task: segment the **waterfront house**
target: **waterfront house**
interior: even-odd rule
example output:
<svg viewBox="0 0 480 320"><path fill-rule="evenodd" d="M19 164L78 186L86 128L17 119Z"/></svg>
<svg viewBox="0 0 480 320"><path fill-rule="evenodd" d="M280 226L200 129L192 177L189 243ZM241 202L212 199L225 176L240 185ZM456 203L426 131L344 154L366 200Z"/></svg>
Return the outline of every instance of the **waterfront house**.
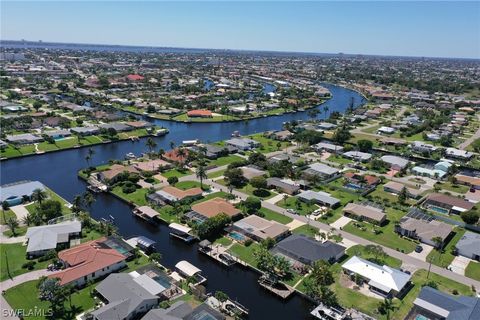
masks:
<svg viewBox="0 0 480 320"><path fill-rule="evenodd" d="M385 265L381 266L367 260L354 256L353 256L341 266L344 272L352 276L360 277L368 286L371 291L383 297L390 298L401 296L408 290L411 276L404 272Z"/></svg>
<svg viewBox="0 0 480 320"><path fill-rule="evenodd" d="M474 204L461 198L459 198L439 193L433 193L428 195L422 205L426 208L433 211L444 214L452 214L450 213L459 214L471 210L474 206Z"/></svg>
<svg viewBox="0 0 480 320"><path fill-rule="evenodd" d="M458 174L454 176L455 178L456 183L466 185L470 187L475 189L480 190L480 177L473 176L462 174Z"/></svg>
<svg viewBox="0 0 480 320"><path fill-rule="evenodd" d="M288 227L275 221L267 220L256 215L250 215L238 221L233 224L232 229L247 236L256 241L261 241L270 238L276 241L278 241L284 238L290 234L290 231Z"/></svg>
<svg viewBox="0 0 480 320"><path fill-rule="evenodd" d="M90 280L95 280L125 267L127 257L104 243L108 238L102 238L84 243L72 248L58 252L58 259L64 264L65 269L49 275L48 278L58 278L61 285L70 284L77 286L83 286Z"/></svg>
<svg viewBox="0 0 480 320"><path fill-rule="evenodd" d="M383 185L383 187L384 191L390 193L396 194L398 195L402 190L405 186L407 192L407 196L414 199L418 199L421 197L422 191L418 189L411 188L401 183L393 181L390 181Z"/></svg>
<svg viewBox="0 0 480 320"><path fill-rule="evenodd" d="M188 302L182 301L177 301L167 308L166 309L160 308L150 310L141 320L194 320L198 319L219 320L224 320L227 318L216 310L210 307L204 303L194 308Z"/></svg>
<svg viewBox="0 0 480 320"><path fill-rule="evenodd" d="M316 125L318 129L323 130L334 130L337 126L336 124L325 122L321 122Z"/></svg>
<svg viewBox="0 0 480 320"><path fill-rule="evenodd" d="M195 110L191 110L187 112L187 116L190 117L211 118L214 116L210 110L196 109Z"/></svg>
<svg viewBox="0 0 480 320"><path fill-rule="evenodd" d="M46 187L38 181L20 181L0 186L0 203L6 202L10 206L14 206L23 203L25 200L30 201L34 190L38 189L46 192Z"/></svg>
<svg viewBox="0 0 480 320"><path fill-rule="evenodd" d="M222 213L225 214L231 218L235 218L241 215L241 211L234 206L226 200L222 198L217 197L212 199L195 204L191 207L192 211L186 214L187 217L194 221L200 222L204 221L209 218L214 217Z"/></svg>
<svg viewBox="0 0 480 320"><path fill-rule="evenodd" d="M252 139L246 138L234 138L232 139L226 140L225 143L228 146L230 146L243 151L252 150L250 149L256 148L260 146L260 143Z"/></svg>
<svg viewBox="0 0 480 320"><path fill-rule="evenodd" d="M132 275L125 273L115 273L108 276L94 289L106 304L91 312L94 320L126 319L124 320L137 319L154 307L157 306L160 299L156 294L152 293L164 289L159 283L145 275L134 278Z"/></svg>
<svg viewBox="0 0 480 320"><path fill-rule="evenodd" d="M430 215L426 214L417 208L412 208L408 214L400 219L400 222L395 227L395 231L403 236L418 240L429 245L437 247L438 244L431 239L438 238L443 242L440 245L442 249L450 238L453 230L452 226L443 222L436 220Z"/></svg>
<svg viewBox="0 0 480 320"><path fill-rule="evenodd" d="M185 155L179 154L179 150L180 149L176 148L168 151L162 156L166 159L172 162L177 163L183 164L187 161L188 155L189 154L188 149L183 149Z"/></svg>
<svg viewBox="0 0 480 320"><path fill-rule="evenodd" d="M298 196L299 199L306 202L313 203L332 208L334 208L340 205L340 200L331 196L331 195L325 192L319 191L317 192L312 190L308 190L306 191L302 191Z"/></svg>
<svg viewBox="0 0 480 320"><path fill-rule="evenodd" d="M100 131L99 127L95 126L88 126L86 127L79 127L69 128L73 135L74 134L81 136L86 136L98 134Z"/></svg>
<svg viewBox="0 0 480 320"><path fill-rule="evenodd" d="M455 247L457 254L474 260L480 261L480 234L468 231L467 231L457 243Z"/></svg>
<svg viewBox="0 0 480 320"><path fill-rule="evenodd" d="M115 123L111 123L101 124L100 123L99 128L109 130L114 130L117 132L122 132L134 130L132 129L134 128L126 124L118 122L113 122Z"/></svg>
<svg viewBox="0 0 480 320"><path fill-rule="evenodd" d="M198 199L202 197L203 190L197 187L184 190L171 186L167 186L160 190L155 192L161 199L167 203L172 203L178 201L186 201Z"/></svg>
<svg viewBox="0 0 480 320"><path fill-rule="evenodd" d="M397 156L387 155L386 155L381 157L381 160L389 165L392 170L396 170L399 171L407 167L409 163L409 160Z"/></svg>
<svg viewBox="0 0 480 320"><path fill-rule="evenodd" d="M168 162L161 159L152 159L154 160L149 160L140 162L133 164L133 167L138 170L144 172L157 172L171 167L172 165Z"/></svg>
<svg viewBox="0 0 480 320"><path fill-rule="evenodd" d="M423 286L418 296L413 302L414 306L413 307L405 319L408 320L420 319L463 320L477 320L480 313L480 300L478 297L458 296L451 295L440 291L429 286Z"/></svg>
<svg viewBox="0 0 480 320"><path fill-rule="evenodd" d="M26 251L28 257L37 257L43 255L49 251L54 250L60 247L68 247L71 239L80 237L82 228L81 225L81 221L76 220L59 223L32 227L28 228L25 237L27 239L28 243Z"/></svg>
<svg viewBox="0 0 480 320"><path fill-rule="evenodd" d="M269 157L267 161L270 163L275 163L283 161L286 161L293 164L297 164L301 159L300 157L289 154L284 153L280 153L282 154L279 154Z"/></svg>
<svg viewBox="0 0 480 320"><path fill-rule="evenodd" d="M124 173L124 172L131 173L139 173L139 171L133 166L126 166L118 164L114 164L107 170L99 172L97 175L100 181L107 183L112 183L116 182L120 175Z"/></svg>
<svg viewBox="0 0 480 320"><path fill-rule="evenodd" d="M365 220L372 223L376 224L381 225L385 222L387 217L382 208L379 208L368 203L349 203L343 208L343 212L345 216L352 217L356 219L361 221Z"/></svg>
<svg viewBox="0 0 480 320"><path fill-rule="evenodd" d="M412 150L417 152L424 153L429 153L437 151L438 148L430 144L425 143L421 141L413 141L410 146L411 146Z"/></svg>
<svg viewBox="0 0 480 320"><path fill-rule="evenodd" d="M278 242L270 251L272 254L285 257L287 259L291 262L293 266L302 267L305 265L310 265L315 262L321 260L333 263L339 261L345 254L345 247L330 241L321 242L307 236L299 234L294 234Z"/></svg>
<svg viewBox="0 0 480 320"><path fill-rule="evenodd" d="M13 144L21 145L28 144L32 144L36 143L41 142L44 140L42 137L32 134L28 133L23 133L25 134L7 135L5 138L7 141Z"/></svg>
<svg viewBox="0 0 480 320"><path fill-rule="evenodd" d="M43 135L45 135L51 138L56 139L61 139L72 136L70 131L66 129L61 129L63 130L59 130L49 131L43 132Z"/></svg>

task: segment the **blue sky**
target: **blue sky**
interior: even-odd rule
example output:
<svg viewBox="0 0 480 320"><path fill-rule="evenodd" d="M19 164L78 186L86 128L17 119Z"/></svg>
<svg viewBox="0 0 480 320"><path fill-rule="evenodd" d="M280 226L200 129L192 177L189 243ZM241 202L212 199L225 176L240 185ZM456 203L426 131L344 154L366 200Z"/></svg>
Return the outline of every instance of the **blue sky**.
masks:
<svg viewBox="0 0 480 320"><path fill-rule="evenodd" d="M333 53L343 52L348 53L422 56L480 58L480 2L359 2L199 2L89 2L1 1L1 38L12 40L18 39L86 43L207 48L245 49Z"/></svg>

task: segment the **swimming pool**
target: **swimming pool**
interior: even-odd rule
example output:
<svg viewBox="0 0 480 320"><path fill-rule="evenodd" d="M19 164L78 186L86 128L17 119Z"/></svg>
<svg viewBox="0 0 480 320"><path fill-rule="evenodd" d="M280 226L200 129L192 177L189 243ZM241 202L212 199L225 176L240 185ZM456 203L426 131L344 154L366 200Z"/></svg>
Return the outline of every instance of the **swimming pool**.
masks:
<svg viewBox="0 0 480 320"><path fill-rule="evenodd" d="M360 186L356 185L352 183L348 183L344 185L344 187L355 190L361 190L364 189Z"/></svg>
<svg viewBox="0 0 480 320"><path fill-rule="evenodd" d="M165 275L164 274L160 274L156 273L158 274L152 279L154 280L162 286L167 289L171 287L171 283L169 278Z"/></svg>
<svg viewBox="0 0 480 320"><path fill-rule="evenodd" d="M231 232L227 235L231 238L238 241L243 241L247 238L245 236L237 232Z"/></svg>
<svg viewBox="0 0 480 320"><path fill-rule="evenodd" d="M443 214L447 214L450 212L446 209L434 206L430 206L429 209L436 212Z"/></svg>
<svg viewBox="0 0 480 320"><path fill-rule="evenodd" d="M415 318L415 320L430 320L430 319L422 315L417 315Z"/></svg>

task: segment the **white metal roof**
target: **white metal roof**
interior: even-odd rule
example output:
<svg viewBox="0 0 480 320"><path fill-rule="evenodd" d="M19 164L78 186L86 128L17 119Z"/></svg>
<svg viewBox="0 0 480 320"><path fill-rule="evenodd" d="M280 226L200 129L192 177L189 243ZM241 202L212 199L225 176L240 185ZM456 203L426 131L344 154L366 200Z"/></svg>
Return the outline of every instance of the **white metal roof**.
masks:
<svg viewBox="0 0 480 320"><path fill-rule="evenodd" d="M174 229L185 233L189 233L192 229L186 226L181 225L181 224L176 223L172 223L168 226L172 229Z"/></svg>
<svg viewBox="0 0 480 320"><path fill-rule="evenodd" d="M175 266L179 271L188 276L192 276L202 271L187 261L183 260L183 261L178 262Z"/></svg>

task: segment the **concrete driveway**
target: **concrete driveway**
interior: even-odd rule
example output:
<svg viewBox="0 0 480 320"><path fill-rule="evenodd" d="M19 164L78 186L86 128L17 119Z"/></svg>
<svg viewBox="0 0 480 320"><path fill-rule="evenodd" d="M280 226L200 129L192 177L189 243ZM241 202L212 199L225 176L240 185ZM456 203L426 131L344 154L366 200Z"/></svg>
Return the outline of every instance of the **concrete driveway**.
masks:
<svg viewBox="0 0 480 320"><path fill-rule="evenodd" d="M283 198L285 194L281 193L282 194L279 194L269 199L265 200L267 202L273 204L275 204L280 201L284 199Z"/></svg>
<svg viewBox="0 0 480 320"><path fill-rule="evenodd" d="M28 211L25 207L24 205L16 205L18 206L13 206L9 208L16 214L18 220L20 221L25 217L27 216L29 212Z"/></svg>
<svg viewBox="0 0 480 320"><path fill-rule="evenodd" d="M418 253L414 251L408 254L410 256L423 261L426 261L426 259L429 253L433 250L433 246L431 246L427 244L422 243L420 244L423 248L422 252Z"/></svg>
<svg viewBox="0 0 480 320"><path fill-rule="evenodd" d="M342 228L349 223L352 219L345 216L343 216L341 217L331 224L331 228L332 227L336 229L340 229Z"/></svg>
<svg viewBox="0 0 480 320"><path fill-rule="evenodd" d="M465 270L471 260L468 258L461 256L456 256L449 266L449 268L451 271L461 275L463 275L465 274Z"/></svg>

